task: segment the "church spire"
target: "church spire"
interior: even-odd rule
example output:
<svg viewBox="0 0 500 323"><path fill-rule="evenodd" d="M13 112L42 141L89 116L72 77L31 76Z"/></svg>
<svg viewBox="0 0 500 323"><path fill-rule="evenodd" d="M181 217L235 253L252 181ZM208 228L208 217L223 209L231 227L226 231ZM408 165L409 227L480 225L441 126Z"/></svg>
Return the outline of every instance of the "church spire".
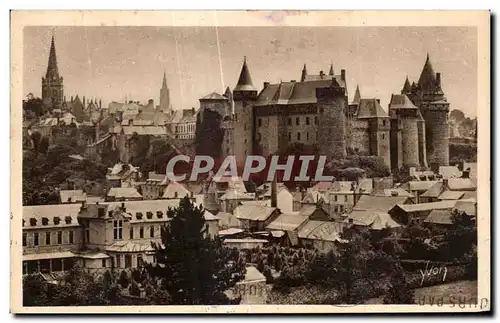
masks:
<svg viewBox="0 0 500 323"><path fill-rule="evenodd" d="M361 99L360 91L359 88L359 84L358 84L355 91L354 97L352 103L355 104L359 104Z"/></svg>
<svg viewBox="0 0 500 323"><path fill-rule="evenodd" d="M255 89L253 86L252 81L249 70L246 60L246 56L245 55L243 65L241 71L237 85L234 89L234 91L255 91Z"/></svg>
<svg viewBox="0 0 500 323"><path fill-rule="evenodd" d="M305 62L302 70L301 78L301 82L304 82L306 78L307 74L307 70Z"/></svg>
<svg viewBox="0 0 500 323"><path fill-rule="evenodd" d="M167 85L166 72L164 72L162 84L162 88L166 88L168 87Z"/></svg>
<svg viewBox="0 0 500 323"><path fill-rule="evenodd" d="M411 86L409 82L408 76L406 76L406 79L404 85L402 89L401 94L406 94L411 93Z"/></svg>
<svg viewBox="0 0 500 323"><path fill-rule="evenodd" d="M59 76L57 62L54 36L52 36L48 63L46 75L46 79L59 79Z"/></svg>
<svg viewBox="0 0 500 323"><path fill-rule="evenodd" d="M334 75L333 64L331 64L329 72L329 75L332 76Z"/></svg>

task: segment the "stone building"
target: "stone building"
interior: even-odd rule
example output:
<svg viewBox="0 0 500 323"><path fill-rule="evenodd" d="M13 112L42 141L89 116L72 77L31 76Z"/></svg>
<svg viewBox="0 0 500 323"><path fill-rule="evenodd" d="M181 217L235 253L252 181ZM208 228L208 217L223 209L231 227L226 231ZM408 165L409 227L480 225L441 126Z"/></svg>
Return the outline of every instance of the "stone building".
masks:
<svg viewBox="0 0 500 323"><path fill-rule="evenodd" d="M59 108L64 100L64 94L63 77L60 77L57 64L55 45L54 37L52 35L51 45L50 49L47 69L46 74L44 78L42 78L42 99L45 106L52 108Z"/></svg>
<svg viewBox="0 0 500 323"><path fill-rule="evenodd" d="M425 123L425 133L423 137L426 138L425 147L427 161L432 168L449 164L449 134L448 121L449 105L441 87L441 73L435 73L428 54L418 82L410 85L409 81L405 82L402 93L408 96L414 105L418 107Z"/></svg>
<svg viewBox="0 0 500 323"><path fill-rule="evenodd" d="M346 156L348 151L380 156L390 167L390 119L377 99L362 99L358 87L353 102L349 105L346 81L346 71L342 69L340 75L335 75L332 67L327 75L322 71L316 75L309 75L305 64L301 74L301 81L282 82L275 84L264 82L262 91L258 92L252 82L250 71L245 58L237 85L233 91L234 115L226 116L222 125L224 136L222 147L224 157L233 153L241 164L247 155L256 154L267 156L283 150L295 143L317 147L320 153L328 158L341 158Z"/></svg>

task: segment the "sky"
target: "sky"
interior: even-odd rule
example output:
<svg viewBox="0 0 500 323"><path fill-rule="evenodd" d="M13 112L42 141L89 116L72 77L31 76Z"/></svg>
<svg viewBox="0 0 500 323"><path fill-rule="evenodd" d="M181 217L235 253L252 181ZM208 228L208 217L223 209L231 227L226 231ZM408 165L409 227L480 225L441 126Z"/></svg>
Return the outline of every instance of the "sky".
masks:
<svg viewBox="0 0 500 323"><path fill-rule="evenodd" d="M24 54L23 89L25 94L41 95L41 79L46 73L51 36L54 35L60 76L64 77L64 93L68 101L73 96L102 99L103 106L112 101L122 102L126 99L145 103L152 98L159 105L159 94L164 71L166 75L173 109L199 108L199 98L213 92L223 93L226 87L235 88L238 78L245 55L254 85L260 92L264 82L276 83L281 81L299 80L305 62L309 74L328 73L331 63L337 75L342 68L346 70L349 101L351 101L358 83L362 98L379 98L386 111L392 93L400 93L406 77L417 82L428 52L435 72L441 72L442 87L451 109L460 109L468 116L475 117L477 113L477 29L472 27L144 27L24 27Z"/></svg>

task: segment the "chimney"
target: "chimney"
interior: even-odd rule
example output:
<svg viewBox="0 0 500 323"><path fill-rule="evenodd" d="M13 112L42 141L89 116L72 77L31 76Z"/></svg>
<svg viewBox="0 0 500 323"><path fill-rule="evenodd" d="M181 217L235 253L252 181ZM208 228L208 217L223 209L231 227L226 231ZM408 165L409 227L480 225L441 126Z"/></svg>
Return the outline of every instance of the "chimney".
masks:
<svg viewBox="0 0 500 323"><path fill-rule="evenodd" d="M80 211L86 210L87 209L87 205L86 201L82 201Z"/></svg>
<svg viewBox="0 0 500 323"><path fill-rule="evenodd" d="M380 103L380 99L377 98L376 100L379 105Z"/></svg>
<svg viewBox="0 0 500 323"><path fill-rule="evenodd" d="M123 201L121 204L121 208L124 213L126 210L125 204Z"/></svg>
<svg viewBox="0 0 500 323"><path fill-rule="evenodd" d="M323 78L325 74L323 74L325 73L321 70L319 74L321 78Z"/></svg>
<svg viewBox="0 0 500 323"><path fill-rule="evenodd" d="M448 179L443 179L443 183L442 181L443 185L443 189L447 189L448 187Z"/></svg>
<svg viewBox="0 0 500 323"><path fill-rule="evenodd" d="M273 181L271 185L271 207L276 208L277 206L277 181L276 176L275 176Z"/></svg>
<svg viewBox="0 0 500 323"><path fill-rule="evenodd" d="M470 168L467 169L462 171L462 178L470 178Z"/></svg>
<svg viewBox="0 0 500 323"><path fill-rule="evenodd" d="M265 87L269 86L270 83L268 82L264 82L263 84L263 88L267 88Z"/></svg>
<svg viewBox="0 0 500 323"><path fill-rule="evenodd" d="M346 79L346 73L345 69L342 69L341 72L341 78L344 82Z"/></svg>

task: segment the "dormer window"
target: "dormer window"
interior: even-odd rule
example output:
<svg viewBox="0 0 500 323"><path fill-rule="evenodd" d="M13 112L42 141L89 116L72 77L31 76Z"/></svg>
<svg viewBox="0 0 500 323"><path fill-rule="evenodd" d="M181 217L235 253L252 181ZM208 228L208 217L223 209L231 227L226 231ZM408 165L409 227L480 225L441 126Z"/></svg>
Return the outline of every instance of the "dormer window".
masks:
<svg viewBox="0 0 500 323"><path fill-rule="evenodd" d="M55 217L54 216L53 221L55 225L59 225L60 221L60 218L59 217ZM42 220L43 222L43 219Z"/></svg>
<svg viewBox="0 0 500 323"><path fill-rule="evenodd" d="M174 192L174 198L178 198L178 192Z"/></svg>
<svg viewBox="0 0 500 323"><path fill-rule="evenodd" d="M156 212L157 218L163 218L163 212L162 211L158 211Z"/></svg>
<svg viewBox="0 0 500 323"><path fill-rule="evenodd" d="M30 218L30 226L36 226L37 224L37 220L34 218Z"/></svg>
<svg viewBox="0 0 500 323"><path fill-rule="evenodd" d="M66 216L65 219L65 223L67 224L71 224L72 223L72 219L71 216Z"/></svg>
<svg viewBox="0 0 500 323"><path fill-rule="evenodd" d="M47 219L49 218L43 217L42 220L42 225L46 226L47 225L48 225L49 220Z"/></svg>
<svg viewBox="0 0 500 323"><path fill-rule="evenodd" d="M147 212L146 215L147 219L152 219L153 215L153 213L151 212Z"/></svg>
<svg viewBox="0 0 500 323"><path fill-rule="evenodd" d="M136 215L136 219L138 220L142 220L143 216L141 212L137 212Z"/></svg>

